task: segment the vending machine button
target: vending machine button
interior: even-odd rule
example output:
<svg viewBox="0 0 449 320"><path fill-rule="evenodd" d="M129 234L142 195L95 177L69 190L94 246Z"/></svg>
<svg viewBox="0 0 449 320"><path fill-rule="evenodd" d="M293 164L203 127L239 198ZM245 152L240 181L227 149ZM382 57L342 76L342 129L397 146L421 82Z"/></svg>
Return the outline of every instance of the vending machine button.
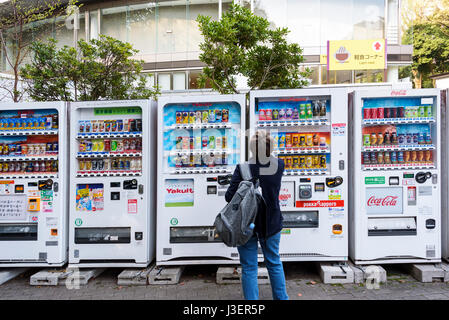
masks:
<svg viewBox="0 0 449 320"><path fill-rule="evenodd" d="M53 185L53 188L54 192L58 192L59 186L57 182L56 181Z"/></svg>
<svg viewBox="0 0 449 320"><path fill-rule="evenodd" d="M344 160L340 160L339 163L339 170L344 170L344 166L345 168L344 164Z"/></svg>
<svg viewBox="0 0 449 320"><path fill-rule="evenodd" d="M143 232L135 232L135 240L139 241L143 240Z"/></svg>
<svg viewBox="0 0 449 320"><path fill-rule="evenodd" d="M141 184L139 184L138 188L138 192L139 194L143 194L144 192L144 186Z"/></svg>
<svg viewBox="0 0 449 320"><path fill-rule="evenodd" d="M389 185L399 185L399 177L389 177Z"/></svg>
<svg viewBox="0 0 449 320"><path fill-rule="evenodd" d="M111 192L111 200L120 200L120 192Z"/></svg>
<svg viewBox="0 0 449 320"><path fill-rule="evenodd" d="M110 185L111 188L117 188L118 187L119 189L120 185L120 182L111 182Z"/></svg>
<svg viewBox="0 0 449 320"><path fill-rule="evenodd" d="M207 192L208 196L210 194L217 194L217 186L207 186Z"/></svg>
<svg viewBox="0 0 449 320"><path fill-rule="evenodd" d="M426 228L429 229L434 229L436 227L436 223L435 219L427 219L426 222Z"/></svg>
<svg viewBox="0 0 449 320"><path fill-rule="evenodd" d="M325 184L323 183L315 183L314 187L314 191L317 192L324 192L325 188Z"/></svg>
<svg viewBox="0 0 449 320"><path fill-rule="evenodd" d="M432 184L437 184L437 174L433 174L432 177Z"/></svg>

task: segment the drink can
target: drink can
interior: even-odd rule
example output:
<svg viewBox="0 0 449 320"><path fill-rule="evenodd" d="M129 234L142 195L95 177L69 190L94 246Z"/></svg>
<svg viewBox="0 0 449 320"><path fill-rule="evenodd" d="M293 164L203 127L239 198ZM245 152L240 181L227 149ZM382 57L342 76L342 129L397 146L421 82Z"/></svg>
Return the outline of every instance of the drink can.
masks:
<svg viewBox="0 0 449 320"><path fill-rule="evenodd" d="M265 112L265 116L267 121L271 121L272 119L272 109L266 109Z"/></svg>
<svg viewBox="0 0 449 320"><path fill-rule="evenodd" d="M403 156L405 164L406 163L410 162L410 151L405 151Z"/></svg>
<svg viewBox="0 0 449 320"><path fill-rule="evenodd" d="M298 148L299 146L299 137L300 137L299 133L293 133L292 136L292 147L294 148Z"/></svg>
<svg viewBox="0 0 449 320"><path fill-rule="evenodd" d="M393 164L397 164L397 155L395 151L391 151L393 152L390 152L390 157L391 161Z"/></svg>
<svg viewBox="0 0 449 320"><path fill-rule="evenodd" d="M97 167L98 171L103 171L104 169L104 159L98 159L97 162Z"/></svg>
<svg viewBox="0 0 449 320"><path fill-rule="evenodd" d="M371 114L370 117L372 119L377 119L378 117L377 112L377 108L371 108L369 109Z"/></svg>
<svg viewBox="0 0 449 320"><path fill-rule="evenodd" d="M228 137L224 136L222 138L222 147L223 149L227 149L228 145L227 138Z"/></svg>
<svg viewBox="0 0 449 320"><path fill-rule="evenodd" d="M98 140L93 140L92 143L92 152L98 152Z"/></svg>
<svg viewBox="0 0 449 320"><path fill-rule="evenodd" d="M207 110L203 110L202 113L202 123L208 123L208 120L209 114ZM260 118L259 120L261 120Z"/></svg>
<svg viewBox="0 0 449 320"><path fill-rule="evenodd" d="M314 146L318 146L320 143L320 137L318 133L314 133L313 136L312 141L313 139L313 144Z"/></svg>
<svg viewBox="0 0 449 320"><path fill-rule="evenodd" d="M398 144L400 145L404 145L406 141L406 139L405 134L398 134Z"/></svg>
<svg viewBox="0 0 449 320"><path fill-rule="evenodd" d="M377 110L377 114L378 118L383 119L384 117L384 108L382 107L378 107Z"/></svg>
<svg viewBox="0 0 449 320"><path fill-rule="evenodd" d="M390 110L390 118L397 118L397 108L395 107L391 107Z"/></svg>
<svg viewBox="0 0 449 320"><path fill-rule="evenodd" d="M407 144L412 144L413 142L413 135L411 133L407 133L405 139Z"/></svg>
<svg viewBox="0 0 449 320"><path fill-rule="evenodd" d="M404 155L403 151L398 151L397 153L397 157L398 163L402 164L403 162L404 164Z"/></svg>
<svg viewBox="0 0 449 320"><path fill-rule="evenodd" d="M423 132L420 132L418 136L418 144L425 144L425 137Z"/></svg>
<svg viewBox="0 0 449 320"><path fill-rule="evenodd" d="M382 132L379 132L377 136L377 145L383 145L384 142L384 138Z"/></svg>
<svg viewBox="0 0 449 320"><path fill-rule="evenodd" d="M190 111L189 114L189 122L190 124L194 124L196 121L196 115L194 111Z"/></svg>
<svg viewBox="0 0 449 320"><path fill-rule="evenodd" d="M136 139L136 148L135 146L136 151L142 151L142 143L141 139ZM199 144L200 146L200 141ZM199 148L200 150L200 147Z"/></svg>
<svg viewBox="0 0 449 320"><path fill-rule="evenodd" d="M131 159L127 158L124 160L124 169L128 171L131 169L131 165L130 160Z"/></svg>
<svg viewBox="0 0 449 320"><path fill-rule="evenodd" d="M384 152L384 159L383 159L385 164L389 164L391 163L390 154L389 152Z"/></svg>
<svg viewBox="0 0 449 320"><path fill-rule="evenodd" d="M104 122L105 128L105 132L111 132L111 125L112 125L110 120L105 120Z"/></svg>
<svg viewBox="0 0 449 320"><path fill-rule="evenodd" d="M181 124L182 122L182 112L180 111L176 111L175 116L176 114L176 124Z"/></svg>
<svg viewBox="0 0 449 320"><path fill-rule="evenodd" d="M415 162L417 159L417 153L414 149L412 152L411 150L411 156L410 158L411 162Z"/></svg>
<svg viewBox="0 0 449 320"><path fill-rule="evenodd" d="M182 123L185 124L189 123L189 113L187 111L183 111L182 114Z"/></svg>
<svg viewBox="0 0 449 320"><path fill-rule="evenodd" d="M313 114L312 107L311 103L307 103L306 106L307 110L306 111L306 117L307 119L311 119L313 118Z"/></svg>
<svg viewBox="0 0 449 320"><path fill-rule="evenodd" d="M300 119L306 119L306 105L304 104L300 104L300 108L299 115Z"/></svg>
<svg viewBox="0 0 449 320"><path fill-rule="evenodd" d="M292 134L290 133L285 133L285 147L287 148L291 148L292 146Z"/></svg>
<svg viewBox="0 0 449 320"><path fill-rule="evenodd" d="M394 130L391 134L390 141L392 145L396 145L398 144L398 140L397 135L395 131Z"/></svg>
<svg viewBox="0 0 449 320"><path fill-rule="evenodd" d="M117 152L118 145L118 141L116 140L111 140L111 152Z"/></svg>
<svg viewBox="0 0 449 320"><path fill-rule="evenodd" d="M306 168L310 169L313 168L313 160L311 155L307 155L306 158L305 162L306 162L305 164Z"/></svg>
<svg viewBox="0 0 449 320"><path fill-rule="evenodd" d="M430 162L432 157L432 152L430 150L426 150L424 156L424 158L426 162Z"/></svg>
<svg viewBox="0 0 449 320"><path fill-rule="evenodd" d="M97 145L98 143L98 150L96 151L100 152L104 152L104 141L102 140L98 140Z"/></svg>
<svg viewBox="0 0 449 320"><path fill-rule="evenodd" d="M286 147L286 137L285 133L279 133L279 148L282 149Z"/></svg>
<svg viewBox="0 0 449 320"><path fill-rule="evenodd" d="M105 121L103 120L98 120L98 133L99 131L101 133L105 131ZM123 121L122 123L122 132L123 130Z"/></svg>
<svg viewBox="0 0 449 320"><path fill-rule="evenodd" d="M199 124L200 122L201 124L202 119L202 115L201 111L196 111L195 114L195 123Z"/></svg>
<svg viewBox="0 0 449 320"><path fill-rule="evenodd" d="M118 130L118 120L111 120L111 132L117 132Z"/></svg>
<svg viewBox="0 0 449 320"><path fill-rule="evenodd" d="M293 155L292 158L292 169L296 170L299 169L299 156L297 155Z"/></svg>
<svg viewBox="0 0 449 320"><path fill-rule="evenodd" d="M285 109L281 108L280 110L279 108L279 120L286 120L286 113Z"/></svg>
<svg viewBox="0 0 449 320"><path fill-rule="evenodd" d="M299 147L302 147L306 145L306 135L304 134L299 134Z"/></svg>
<svg viewBox="0 0 449 320"><path fill-rule="evenodd" d="M419 135L418 133L414 133L412 136L412 143L414 144L418 144L419 142Z"/></svg>
<svg viewBox="0 0 449 320"><path fill-rule="evenodd" d="M215 111L213 110L209 110L209 115L208 117L209 123L214 123L215 121Z"/></svg>
<svg viewBox="0 0 449 320"><path fill-rule="evenodd" d="M219 134L216 138L216 149L221 149L222 147L222 136L220 135Z"/></svg>
<svg viewBox="0 0 449 320"><path fill-rule="evenodd" d="M79 131L80 133L84 133L85 129L85 122L83 120L79 120Z"/></svg>
<svg viewBox="0 0 449 320"><path fill-rule="evenodd" d="M432 111L432 105L427 105L425 111L425 117L427 117L431 118L433 116Z"/></svg>
<svg viewBox="0 0 449 320"><path fill-rule="evenodd" d="M134 120L136 121L136 131L138 132L142 132L143 129L142 124L142 119L138 119Z"/></svg>
<svg viewBox="0 0 449 320"><path fill-rule="evenodd" d="M227 109L223 109L222 112L222 122L228 122L229 120L229 110Z"/></svg>
<svg viewBox="0 0 449 320"><path fill-rule="evenodd" d="M84 160L80 160L78 161L79 167L79 171L84 171L85 169L85 162ZM47 168L47 172L49 171Z"/></svg>
<svg viewBox="0 0 449 320"><path fill-rule="evenodd" d="M105 160L104 158L103 166L103 170L106 171L110 170L111 168L111 160L110 158L106 158Z"/></svg>
<svg viewBox="0 0 449 320"><path fill-rule="evenodd" d="M104 151L106 152L110 152L111 150L111 140L109 139L104 139Z"/></svg>
<svg viewBox="0 0 449 320"><path fill-rule="evenodd" d="M377 164L377 156L375 152L371 152L370 155L370 163L373 164Z"/></svg>
<svg viewBox="0 0 449 320"><path fill-rule="evenodd" d="M188 136L183 136L182 139L182 149L185 150L189 150L190 148L190 137Z"/></svg>
<svg viewBox="0 0 449 320"><path fill-rule="evenodd" d="M125 168L125 160L122 158L120 158L119 161L119 170L122 170L122 172Z"/></svg>
<svg viewBox="0 0 449 320"><path fill-rule="evenodd" d="M124 127L123 125L123 121L124 120L120 119L116 121L117 125L117 132L123 132Z"/></svg>
<svg viewBox="0 0 449 320"><path fill-rule="evenodd" d="M369 147L371 145L370 143L371 139L370 138L370 134L368 133L366 134L364 134L363 137L363 144L365 147Z"/></svg>
<svg viewBox="0 0 449 320"><path fill-rule="evenodd" d="M312 106L313 117L319 117L320 111L320 105L318 100L314 100L316 101L313 101L313 108Z"/></svg>
<svg viewBox="0 0 449 320"><path fill-rule="evenodd" d="M371 146L375 146L377 143L377 137L376 133L371 133L370 140L370 144Z"/></svg>
<svg viewBox="0 0 449 320"><path fill-rule="evenodd" d="M53 144L51 142L47 142L46 145L46 153L51 153L53 149ZM81 149L81 141L80 140L79 149ZM79 151L83 152L81 150Z"/></svg>
<svg viewBox="0 0 449 320"><path fill-rule="evenodd" d="M96 159L92 159L91 161L92 165L92 169L93 171L97 171L98 169L98 160Z"/></svg>
<svg viewBox="0 0 449 320"><path fill-rule="evenodd" d="M95 120L93 120L91 121L92 125L92 132L94 133L98 132L98 122Z"/></svg>
<svg viewBox="0 0 449 320"><path fill-rule="evenodd" d="M366 164L370 164L370 153L368 152L364 152L363 155L363 164L368 165Z"/></svg>
<svg viewBox="0 0 449 320"><path fill-rule="evenodd" d="M194 148L194 137L190 137L189 140L190 143L189 144L191 150L195 149Z"/></svg>
<svg viewBox="0 0 449 320"><path fill-rule="evenodd" d="M209 141L208 146L209 144L209 149L215 149L216 145L215 147L215 136L209 136Z"/></svg>
<svg viewBox="0 0 449 320"><path fill-rule="evenodd" d="M17 144L16 146L16 150L15 154L18 155L22 155L22 149L21 144ZM45 148L43 149L45 150ZM45 153L45 151L43 152ZM44 145L45 147L45 144Z"/></svg>
<svg viewBox="0 0 449 320"><path fill-rule="evenodd" d="M397 108L398 112L397 117L400 118L405 118L405 110L403 109L406 109L402 106L398 107Z"/></svg>
<svg viewBox="0 0 449 320"><path fill-rule="evenodd" d="M202 139L202 148L207 148L208 142L208 138L207 136L203 136Z"/></svg>
<svg viewBox="0 0 449 320"><path fill-rule="evenodd" d="M287 108L286 111L286 120L292 120L292 115L293 111L292 108Z"/></svg>
<svg viewBox="0 0 449 320"><path fill-rule="evenodd" d="M420 109L418 109L419 111L418 116L421 117L425 117L426 111L425 113L426 109L424 105L423 107L422 105L418 107Z"/></svg>
<svg viewBox="0 0 449 320"><path fill-rule="evenodd" d="M383 158L383 152L378 152L377 155L377 162L378 164L382 164L384 163Z"/></svg>
<svg viewBox="0 0 449 320"><path fill-rule="evenodd" d="M425 143L428 144L432 144L432 141L431 134L428 130L425 134Z"/></svg>
<svg viewBox="0 0 449 320"><path fill-rule="evenodd" d="M46 166L45 161L41 161L40 164L40 170L41 172L45 172L46 170ZM20 163L16 163L19 165L19 169L16 171L20 171Z"/></svg>
<svg viewBox="0 0 449 320"><path fill-rule="evenodd" d="M130 140L132 139L123 139L123 149L125 152L127 151L134 150L130 148ZM178 147L177 144L176 147Z"/></svg>
<svg viewBox="0 0 449 320"><path fill-rule="evenodd" d="M276 120L275 121L279 120L279 111L278 109L274 109L272 112L272 120Z"/></svg>
<svg viewBox="0 0 449 320"><path fill-rule="evenodd" d="M299 112L297 107L293 107L292 118L292 120L298 120L299 118Z"/></svg>
<svg viewBox="0 0 449 320"><path fill-rule="evenodd" d="M384 118L391 118L391 114L390 110L392 110L388 107L385 107L384 110Z"/></svg>
<svg viewBox="0 0 449 320"><path fill-rule="evenodd" d="M424 158L424 152L423 150L419 150L417 153L417 161L419 162L423 162Z"/></svg>
<svg viewBox="0 0 449 320"><path fill-rule="evenodd" d="M302 155L301 156L297 156L299 159L299 169L304 169L306 165L306 157Z"/></svg>
<svg viewBox="0 0 449 320"><path fill-rule="evenodd" d="M320 155L320 168L324 168L323 169L327 168L327 163L326 156L324 155Z"/></svg>
<svg viewBox="0 0 449 320"><path fill-rule="evenodd" d="M369 108L364 108L363 110L364 114L363 112L363 118L366 119L371 119L371 112Z"/></svg>
<svg viewBox="0 0 449 320"><path fill-rule="evenodd" d="M44 155L46 152L46 144L44 143L40 144L39 145L39 154L40 154ZM18 144L16 147L16 151L17 153L17 149L19 146Z"/></svg>
<svg viewBox="0 0 449 320"><path fill-rule="evenodd" d="M306 146L313 146L313 134L306 134Z"/></svg>

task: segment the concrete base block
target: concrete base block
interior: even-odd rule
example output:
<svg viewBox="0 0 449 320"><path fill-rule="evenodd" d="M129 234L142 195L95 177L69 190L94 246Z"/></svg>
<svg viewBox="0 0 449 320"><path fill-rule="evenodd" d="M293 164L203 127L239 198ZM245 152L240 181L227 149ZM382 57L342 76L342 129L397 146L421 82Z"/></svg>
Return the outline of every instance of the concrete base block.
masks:
<svg viewBox="0 0 449 320"><path fill-rule="evenodd" d="M351 262L347 263L354 273L354 283L366 283L368 279L371 284L380 283L387 283L387 273L385 269L379 265L355 265Z"/></svg>
<svg viewBox="0 0 449 320"><path fill-rule="evenodd" d="M148 280L149 274L154 267L154 265L144 269L126 269L121 272L118 276L117 284L120 285L131 285L129 286L138 285L147 285L149 281Z"/></svg>
<svg viewBox="0 0 449 320"><path fill-rule="evenodd" d="M352 269L346 264L332 263L319 263L319 271L321 279L323 283L330 284L335 284L354 283L354 273Z"/></svg>
<svg viewBox="0 0 449 320"><path fill-rule="evenodd" d="M412 276L418 281L428 283L426 282L441 281L445 282L449 281L449 265L442 263L438 264L411 264L406 267L409 271Z"/></svg>
<svg viewBox="0 0 449 320"><path fill-rule="evenodd" d="M148 281L150 285L158 285L175 284L179 283L180 278L184 269L184 266L173 266L168 267L164 266L159 266L153 268L149 273Z"/></svg>
<svg viewBox="0 0 449 320"><path fill-rule="evenodd" d="M30 285L48 286L65 285L68 287L75 287L81 285L87 285L87 284L91 278L94 278L101 274L105 269L81 269L83 270L75 269L45 269L37 273L30 277Z"/></svg>
<svg viewBox="0 0 449 320"><path fill-rule="evenodd" d="M13 268L9 269L0 269L0 285L1 285L27 271L30 268Z"/></svg>
<svg viewBox="0 0 449 320"><path fill-rule="evenodd" d="M226 266L222 267L219 267L216 274L216 284L224 284L241 283L241 276L242 270L241 266L235 267ZM258 267L258 284L270 284L270 281L268 271L266 267Z"/></svg>

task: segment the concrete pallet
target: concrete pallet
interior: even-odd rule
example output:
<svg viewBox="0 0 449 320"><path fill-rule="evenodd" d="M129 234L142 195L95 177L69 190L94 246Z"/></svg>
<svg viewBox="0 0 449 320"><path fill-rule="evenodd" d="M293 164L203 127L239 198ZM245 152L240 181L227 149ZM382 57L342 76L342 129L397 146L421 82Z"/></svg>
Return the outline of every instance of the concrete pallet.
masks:
<svg viewBox="0 0 449 320"><path fill-rule="evenodd" d="M216 275L216 284L226 284L241 283L242 270L241 266L236 267L224 266L218 268ZM258 266L258 284L270 284L270 281L268 271L266 267L262 267Z"/></svg>
<svg viewBox="0 0 449 320"><path fill-rule="evenodd" d="M121 272L118 276L117 284L120 285L131 285L129 286L138 285L147 285L149 281L148 278L149 278L149 274L154 267L154 265L152 265L147 268L143 269L126 269Z"/></svg>
<svg viewBox="0 0 449 320"><path fill-rule="evenodd" d="M354 283L354 273L352 269L346 264L332 263L318 263L321 280L326 284L335 284Z"/></svg>
<svg viewBox="0 0 449 320"><path fill-rule="evenodd" d="M355 265L351 262L347 263L354 273L354 283L364 283L374 285L387 282L387 273L385 269L379 265L368 265L370 266L362 265Z"/></svg>
<svg viewBox="0 0 449 320"><path fill-rule="evenodd" d="M149 273L148 281L150 285L158 285L175 284L179 283L180 278L184 269L184 266L159 266L153 268Z"/></svg>
<svg viewBox="0 0 449 320"><path fill-rule="evenodd" d="M438 264L415 264L407 265L406 267L409 271L412 276L418 281L427 283L428 282L438 281L449 282L449 265L444 263L440 263Z"/></svg>
<svg viewBox="0 0 449 320"><path fill-rule="evenodd" d="M27 271L30 268L12 268L10 269L4 269L0 270L0 285L1 285Z"/></svg>
<svg viewBox="0 0 449 320"><path fill-rule="evenodd" d="M105 269L46 269L39 272L30 277L30 285L49 286L65 285L69 288L87 284L91 278L94 278L101 274Z"/></svg>

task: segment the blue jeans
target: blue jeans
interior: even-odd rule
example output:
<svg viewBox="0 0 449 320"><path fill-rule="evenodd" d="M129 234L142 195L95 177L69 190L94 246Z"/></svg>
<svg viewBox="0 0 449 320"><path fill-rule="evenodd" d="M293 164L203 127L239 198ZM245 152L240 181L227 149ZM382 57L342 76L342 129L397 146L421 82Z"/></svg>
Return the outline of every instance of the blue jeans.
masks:
<svg viewBox="0 0 449 320"><path fill-rule="evenodd" d="M273 300L288 300L286 289L285 277L282 263L279 254L280 232L266 239L259 239L260 244L263 252L266 266L268 270L272 289ZM257 248L258 239L255 234L245 245L237 247L240 257L240 262L242 266L242 287L245 300L258 300L259 296L258 281L258 246Z"/></svg>

